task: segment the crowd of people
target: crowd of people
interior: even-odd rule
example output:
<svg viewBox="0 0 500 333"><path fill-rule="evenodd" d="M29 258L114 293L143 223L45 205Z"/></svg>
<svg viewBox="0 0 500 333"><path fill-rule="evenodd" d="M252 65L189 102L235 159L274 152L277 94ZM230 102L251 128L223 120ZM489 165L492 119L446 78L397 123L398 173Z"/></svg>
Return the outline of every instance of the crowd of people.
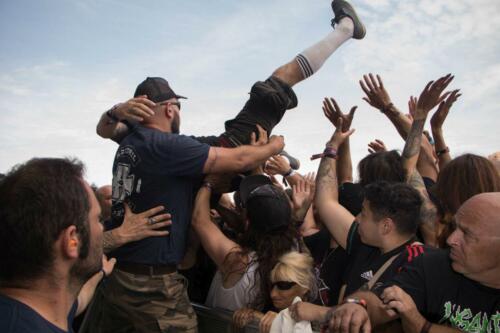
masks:
<svg viewBox="0 0 500 333"><path fill-rule="evenodd" d="M162 77L147 77L137 88L133 97L103 113L97 124L97 135L119 144L114 160L112 184L93 188L84 180L84 165L76 159L34 158L13 168L0 181L0 332L197 332L197 319L192 302L233 312L233 327L239 328L256 321L261 332L309 332L313 329L334 332L500 332L500 153L484 157L470 153L452 158L442 128L454 103L461 95L460 90L448 90L454 78L451 73L428 83L419 96L409 98L407 114L398 109L379 75L367 74L358 82L368 104L385 115L405 142L402 151L390 150L378 139L368 144L369 154L358 163L358 182L354 182L349 138L354 135L355 107L345 114L333 97L323 99L324 121L331 123L332 135L328 140L324 151L310 156L320 161L317 173L300 174L300 160L284 151L285 139L271 133L287 112L298 104L293 86L313 75L346 40L364 38L365 28L352 6L345 0L332 1L334 30L251 88L250 97L236 117L225 122L225 132L217 136L194 137L180 134L181 98ZM423 131L429 117L431 132Z"/></svg>

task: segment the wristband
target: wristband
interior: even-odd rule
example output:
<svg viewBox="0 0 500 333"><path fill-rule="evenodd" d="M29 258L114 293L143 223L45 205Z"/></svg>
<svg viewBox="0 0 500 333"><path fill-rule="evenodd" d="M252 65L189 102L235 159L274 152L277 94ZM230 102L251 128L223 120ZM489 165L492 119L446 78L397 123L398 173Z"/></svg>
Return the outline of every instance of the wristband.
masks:
<svg viewBox="0 0 500 333"><path fill-rule="evenodd" d="M116 122L120 121L119 120L113 113L113 111L117 108L119 104L117 104L112 107L112 108L107 111L106 112L107 117L111 119Z"/></svg>
<svg viewBox="0 0 500 333"><path fill-rule="evenodd" d="M432 325L432 323L428 321L426 321L421 330L420 333L429 333L430 329Z"/></svg>
<svg viewBox="0 0 500 333"><path fill-rule="evenodd" d="M366 311L367 307L367 303L366 300L357 298L347 298L341 303L344 304L351 303L360 305L364 307Z"/></svg>
<svg viewBox="0 0 500 333"><path fill-rule="evenodd" d="M446 153L449 153L450 152L449 147L447 147L443 149L436 152L436 154L438 157Z"/></svg>
<svg viewBox="0 0 500 333"><path fill-rule="evenodd" d="M212 192L213 190L213 184L212 184L208 182L204 182L203 185L203 186L207 188Z"/></svg>
<svg viewBox="0 0 500 333"><path fill-rule="evenodd" d="M288 177L293 175L294 173L294 171L291 167L290 170L284 174L283 173L283 177Z"/></svg>
<svg viewBox="0 0 500 333"><path fill-rule="evenodd" d="M314 160L320 158L326 157L334 159L338 158L337 157L337 150L334 149L330 147L326 147L322 154L316 154L312 156L311 155L311 160Z"/></svg>

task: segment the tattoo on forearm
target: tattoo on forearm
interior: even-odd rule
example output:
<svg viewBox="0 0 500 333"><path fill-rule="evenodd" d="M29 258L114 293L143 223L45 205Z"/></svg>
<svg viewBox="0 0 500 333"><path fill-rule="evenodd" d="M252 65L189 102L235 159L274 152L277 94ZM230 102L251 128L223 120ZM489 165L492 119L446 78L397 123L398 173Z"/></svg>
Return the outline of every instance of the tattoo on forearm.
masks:
<svg viewBox="0 0 500 333"><path fill-rule="evenodd" d="M325 191L329 192L336 191L333 193L337 193L338 189L338 184L336 170L336 161L333 159L327 157L323 157L318 170L317 183L316 187L319 192Z"/></svg>
<svg viewBox="0 0 500 333"><path fill-rule="evenodd" d="M417 120L414 120L410 131L408 135L402 155L404 159L408 159L418 154L420 150L422 133L425 123L425 119L421 119Z"/></svg>
<svg viewBox="0 0 500 333"><path fill-rule="evenodd" d="M113 230L111 230L103 233L103 249L105 253L109 252L113 250L118 247L117 244L117 242L114 235L113 234Z"/></svg>
<svg viewBox="0 0 500 333"><path fill-rule="evenodd" d="M430 199L425 186L423 179L417 170L414 170L409 179L409 184L419 192L421 197L423 201L421 208L421 214L420 223L426 226L427 230L431 230L435 232L435 225L437 218L437 209L433 202Z"/></svg>

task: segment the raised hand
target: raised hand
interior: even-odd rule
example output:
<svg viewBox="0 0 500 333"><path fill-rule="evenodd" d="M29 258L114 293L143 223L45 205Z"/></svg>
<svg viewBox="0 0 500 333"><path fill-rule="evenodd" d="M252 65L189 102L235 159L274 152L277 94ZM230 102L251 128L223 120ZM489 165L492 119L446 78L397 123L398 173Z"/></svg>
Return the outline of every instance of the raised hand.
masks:
<svg viewBox="0 0 500 333"><path fill-rule="evenodd" d="M368 150L370 154L372 154L378 152L382 152L387 151L387 149L383 141L379 139L375 139L375 140L369 143L368 146Z"/></svg>
<svg viewBox="0 0 500 333"><path fill-rule="evenodd" d="M372 73L368 75L363 75L363 80L359 81L361 88L367 96L362 98L369 104L374 107L382 111L386 110L392 102L390 97L383 84L381 77L378 75L376 75L376 80Z"/></svg>
<svg viewBox="0 0 500 333"><path fill-rule="evenodd" d="M116 264L116 259L114 258L108 259L106 255L103 254L102 261L102 270L104 271L105 277L109 276L112 272L115 264Z"/></svg>
<svg viewBox="0 0 500 333"><path fill-rule="evenodd" d="M338 124L338 119L343 118L343 127L342 129L344 132L349 130L356 110L358 106L353 106L348 114L344 114L341 110L334 98L325 98L323 102L323 106L322 108L325 115L336 128Z"/></svg>
<svg viewBox="0 0 500 333"><path fill-rule="evenodd" d="M311 203L312 203L314 193L309 182L304 179L299 179L297 183L292 186L292 207L294 211L304 210L306 213Z"/></svg>
<svg viewBox="0 0 500 333"><path fill-rule="evenodd" d="M120 120L127 120L141 122L146 118L154 115L153 109L156 105L155 103L148 99L146 95L142 95L137 97L132 98L125 102L117 105L115 109L112 112L113 115Z"/></svg>
<svg viewBox="0 0 500 333"><path fill-rule="evenodd" d="M413 116L414 120L421 119L425 119L429 111L444 100L451 93L449 92L443 94L444 89L450 84L454 77L450 74L442 77L435 81L430 81L426 86L418 98L415 110L415 114Z"/></svg>
<svg viewBox="0 0 500 333"><path fill-rule="evenodd" d="M459 89L453 90L446 100L442 101L439 106L437 111L435 112L430 121L432 129L441 129L444 122L448 114L451 107L460 96Z"/></svg>
<svg viewBox="0 0 500 333"><path fill-rule="evenodd" d="M342 131L343 123L343 119L339 117L338 122L338 126L336 126L336 129L333 136L328 144L328 146L330 146L336 149L341 146L344 141L350 136L354 133L355 129L351 129L345 132Z"/></svg>
<svg viewBox="0 0 500 333"><path fill-rule="evenodd" d="M255 146L259 146L264 145L268 143L268 138L267 131L266 131L258 124L256 124L258 135L258 139L257 141L256 134L257 133L253 132L251 133L250 144Z"/></svg>
<svg viewBox="0 0 500 333"><path fill-rule="evenodd" d="M291 168L290 164L286 158L280 155L275 155L268 159L268 160L265 167L266 174L267 173L271 175L283 175L287 174L290 170Z"/></svg>

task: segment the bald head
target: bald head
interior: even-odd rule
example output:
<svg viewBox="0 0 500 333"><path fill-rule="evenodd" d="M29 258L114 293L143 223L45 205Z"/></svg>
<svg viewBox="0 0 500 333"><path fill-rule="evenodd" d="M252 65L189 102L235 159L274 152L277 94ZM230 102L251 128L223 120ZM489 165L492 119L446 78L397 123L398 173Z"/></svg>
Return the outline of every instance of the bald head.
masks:
<svg viewBox="0 0 500 333"><path fill-rule="evenodd" d="M483 193L475 195L462 204L456 214L458 218L474 219L476 226L481 228L488 234L492 236L500 236L500 192L490 192L488 193Z"/></svg>
<svg viewBox="0 0 500 333"><path fill-rule="evenodd" d="M500 241L500 192L484 193L473 196L460 207L455 216L456 226L456 230L448 237L447 242L450 247L450 256L452 263L452 267L456 272L461 273L470 279L490 287L500 289L500 283L498 277L500 274Z"/></svg>
<svg viewBox="0 0 500 333"><path fill-rule="evenodd" d="M96 194L98 200L101 207L101 211L102 219L105 220L109 220L111 216L112 196L112 186L110 185L106 185L97 189Z"/></svg>

